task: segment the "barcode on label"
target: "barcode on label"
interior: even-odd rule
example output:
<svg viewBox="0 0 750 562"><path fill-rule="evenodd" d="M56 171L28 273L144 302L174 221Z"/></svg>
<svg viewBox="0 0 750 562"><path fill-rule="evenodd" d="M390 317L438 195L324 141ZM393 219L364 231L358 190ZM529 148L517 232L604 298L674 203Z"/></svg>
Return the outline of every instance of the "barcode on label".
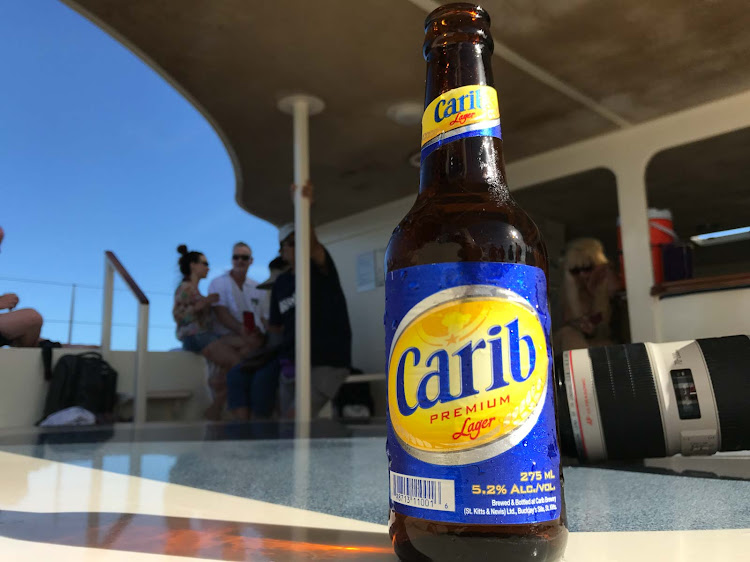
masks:
<svg viewBox="0 0 750 562"><path fill-rule="evenodd" d="M390 492L392 501L414 507L451 512L455 511L455 492L453 480L422 478L390 472Z"/></svg>

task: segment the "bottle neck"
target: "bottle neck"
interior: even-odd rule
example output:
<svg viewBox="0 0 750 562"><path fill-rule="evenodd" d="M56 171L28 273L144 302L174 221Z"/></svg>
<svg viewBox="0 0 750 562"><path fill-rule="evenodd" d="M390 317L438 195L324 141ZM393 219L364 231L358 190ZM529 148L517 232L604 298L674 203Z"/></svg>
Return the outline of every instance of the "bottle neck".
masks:
<svg viewBox="0 0 750 562"><path fill-rule="evenodd" d="M507 196L508 191L504 169L502 140L492 136L473 136L450 142L436 149L423 159L420 170L420 194L427 193L433 194L453 192L487 194L494 198ZM435 99L448 91L462 86L483 85L494 87L491 63L491 49L482 43L458 42L431 49L427 57L427 70L425 108Z"/></svg>

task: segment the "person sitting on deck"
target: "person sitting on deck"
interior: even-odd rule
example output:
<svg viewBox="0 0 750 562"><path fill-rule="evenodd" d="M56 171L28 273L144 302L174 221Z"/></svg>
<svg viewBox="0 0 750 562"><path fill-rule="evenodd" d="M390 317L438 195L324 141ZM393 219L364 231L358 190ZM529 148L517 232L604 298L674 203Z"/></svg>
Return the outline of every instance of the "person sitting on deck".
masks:
<svg viewBox="0 0 750 562"><path fill-rule="evenodd" d="M228 395L228 407L233 418L237 420L260 419L268 419L274 414L278 385L279 365L276 355L279 336L271 334L265 347L258 350L239 364L235 366L227 373ZM264 292L261 308L267 312L270 308L270 296L271 290L278 276L289 268L288 264L279 256L269 263L270 277L256 288ZM264 329L268 330L267 314L263 317Z"/></svg>
<svg viewBox="0 0 750 562"><path fill-rule="evenodd" d="M14 310L19 302L19 297L14 293L0 294L0 310L8 310L9 312L0 313L0 347L7 345L15 347L36 347L39 343L40 335L43 322L43 318L36 310L29 308ZM0 246L4 238L4 231L0 226Z"/></svg>
<svg viewBox="0 0 750 562"><path fill-rule="evenodd" d="M258 283L248 276L248 270L254 261L250 246L244 242L236 242L232 249L232 268L225 273L213 279L209 286L209 292L218 294L218 300L212 307L214 322L213 329L220 335L233 334L242 337L247 337L256 328L265 333L268 314L267 309L263 306L265 293L257 288Z"/></svg>

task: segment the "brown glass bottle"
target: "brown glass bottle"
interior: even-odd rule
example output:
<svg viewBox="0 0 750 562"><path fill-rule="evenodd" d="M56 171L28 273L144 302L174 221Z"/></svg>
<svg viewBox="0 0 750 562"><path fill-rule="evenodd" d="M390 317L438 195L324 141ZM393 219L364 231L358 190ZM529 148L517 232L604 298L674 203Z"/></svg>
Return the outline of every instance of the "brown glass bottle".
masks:
<svg viewBox="0 0 750 562"><path fill-rule="evenodd" d="M415 203L393 233L386 254L387 273L417 265L453 262L497 262L525 264L539 268L548 274L547 252L537 227L510 195L505 176L502 140L493 136L473 136L444 144L424 158L421 165L419 193ZM554 561L561 559L567 540L565 508L561 490L560 518L541 523L522 525L486 525L446 523L406 516L391 509L389 521L391 538L397 555L406 561L460 561L501 560L505 562ZM493 49L489 16L485 10L474 4L446 4L427 16L423 54L427 62L425 107L443 93L462 86L479 85L494 86L491 63ZM562 472L560 466L560 485L562 489Z"/></svg>

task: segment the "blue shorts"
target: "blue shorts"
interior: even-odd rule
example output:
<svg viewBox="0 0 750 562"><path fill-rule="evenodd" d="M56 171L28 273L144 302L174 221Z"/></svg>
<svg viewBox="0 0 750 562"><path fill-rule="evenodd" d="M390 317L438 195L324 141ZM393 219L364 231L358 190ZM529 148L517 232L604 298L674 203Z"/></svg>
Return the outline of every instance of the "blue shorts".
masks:
<svg viewBox="0 0 750 562"><path fill-rule="evenodd" d="M279 382L279 363L274 359L254 371L245 371L241 365L237 365L227 372L227 386L228 390L227 405L229 410L240 408L249 408L253 415L260 418L268 418L272 416L276 405L276 399Z"/></svg>
<svg viewBox="0 0 750 562"><path fill-rule="evenodd" d="M208 332L204 332L193 335L185 336L182 340L182 346L184 350L195 353L199 353L209 344L219 339L222 336Z"/></svg>

